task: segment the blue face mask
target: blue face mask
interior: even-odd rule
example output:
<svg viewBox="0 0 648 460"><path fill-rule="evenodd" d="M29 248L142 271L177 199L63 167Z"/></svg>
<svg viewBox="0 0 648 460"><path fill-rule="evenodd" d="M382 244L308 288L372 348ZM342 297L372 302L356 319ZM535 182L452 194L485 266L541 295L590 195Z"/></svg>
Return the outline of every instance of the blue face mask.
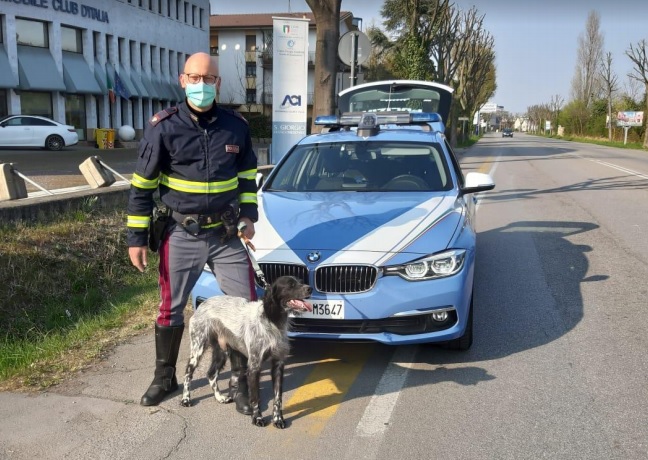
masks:
<svg viewBox="0 0 648 460"><path fill-rule="evenodd" d="M202 81L194 84L188 82L185 89L185 93L190 102L195 106L199 108L206 108L212 105L215 99L215 86L206 84Z"/></svg>

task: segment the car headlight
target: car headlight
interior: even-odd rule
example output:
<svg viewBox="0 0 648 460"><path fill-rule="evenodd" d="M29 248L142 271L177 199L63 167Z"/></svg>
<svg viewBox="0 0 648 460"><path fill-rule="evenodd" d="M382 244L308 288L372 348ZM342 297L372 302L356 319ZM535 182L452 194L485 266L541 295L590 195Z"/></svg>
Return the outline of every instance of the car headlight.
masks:
<svg viewBox="0 0 648 460"><path fill-rule="evenodd" d="M413 281L426 280L451 276L457 273L462 269L464 264L466 251L463 249L453 249L417 260L410 263L394 266L385 267L384 275L397 275L407 280Z"/></svg>

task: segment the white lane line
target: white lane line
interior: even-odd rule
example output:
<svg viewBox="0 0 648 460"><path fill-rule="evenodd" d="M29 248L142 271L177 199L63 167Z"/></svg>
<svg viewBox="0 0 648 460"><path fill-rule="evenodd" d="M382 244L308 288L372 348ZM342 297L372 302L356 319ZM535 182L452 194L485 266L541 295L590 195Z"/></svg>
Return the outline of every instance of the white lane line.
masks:
<svg viewBox="0 0 648 460"><path fill-rule="evenodd" d="M390 418L400 395L400 392L406 380L414 358L418 349L418 346L399 346L384 373L356 429L356 435L360 437L373 437L382 435L386 430L389 425Z"/></svg>
<svg viewBox="0 0 648 460"><path fill-rule="evenodd" d="M571 154L571 155L605 166L639 177L643 179L648 179L648 175L626 168L610 163L604 161L593 159L587 158L583 156L576 154Z"/></svg>
<svg viewBox="0 0 648 460"><path fill-rule="evenodd" d="M501 153L494 161L492 166L488 173L493 180L494 180L494 175L497 168L500 162L499 161L501 157ZM482 195L489 192L485 192L476 195L475 212L479 209L480 204L482 200L481 199Z"/></svg>

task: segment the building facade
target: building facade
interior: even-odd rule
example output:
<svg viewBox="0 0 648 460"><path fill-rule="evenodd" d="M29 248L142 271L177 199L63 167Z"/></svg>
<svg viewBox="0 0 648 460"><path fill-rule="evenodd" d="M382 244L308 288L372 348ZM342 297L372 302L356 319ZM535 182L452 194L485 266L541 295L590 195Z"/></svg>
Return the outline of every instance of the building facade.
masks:
<svg viewBox="0 0 648 460"><path fill-rule="evenodd" d="M81 140L93 140L95 128L117 128L126 125L134 127L139 137L147 120L158 111L185 98L178 80L188 54L208 50L210 7L208 0L0 0L0 117L11 114L33 114L42 115L76 127Z"/></svg>
<svg viewBox="0 0 648 460"><path fill-rule="evenodd" d="M309 118L312 111L314 88L314 72L316 37L316 24L312 12L301 13L276 13L225 15L211 15L210 20L210 54L217 57L222 81L218 96L220 104L235 108L245 115L252 114L261 114L270 115L272 111L273 51L273 17L290 18L305 18L310 19L308 37L309 44L308 59L308 110ZM352 12L340 12L340 36L351 30L357 30ZM344 76L341 72L338 76L338 91L349 85L344 83Z"/></svg>

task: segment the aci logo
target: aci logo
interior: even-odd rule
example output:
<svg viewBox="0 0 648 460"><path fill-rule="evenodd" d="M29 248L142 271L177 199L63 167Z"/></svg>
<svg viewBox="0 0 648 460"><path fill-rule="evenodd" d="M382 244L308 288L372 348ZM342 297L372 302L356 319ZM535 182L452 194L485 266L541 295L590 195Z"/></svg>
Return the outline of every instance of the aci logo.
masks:
<svg viewBox="0 0 648 460"><path fill-rule="evenodd" d="M299 95L286 95L283 100L282 104L281 105L282 107L286 106L287 103L291 105L292 106L301 106L301 96Z"/></svg>
<svg viewBox="0 0 648 460"><path fill-rule="evenodd" d="M283 25L283 33L289 34L290 32L290 26L288 25Z"/></svg>

